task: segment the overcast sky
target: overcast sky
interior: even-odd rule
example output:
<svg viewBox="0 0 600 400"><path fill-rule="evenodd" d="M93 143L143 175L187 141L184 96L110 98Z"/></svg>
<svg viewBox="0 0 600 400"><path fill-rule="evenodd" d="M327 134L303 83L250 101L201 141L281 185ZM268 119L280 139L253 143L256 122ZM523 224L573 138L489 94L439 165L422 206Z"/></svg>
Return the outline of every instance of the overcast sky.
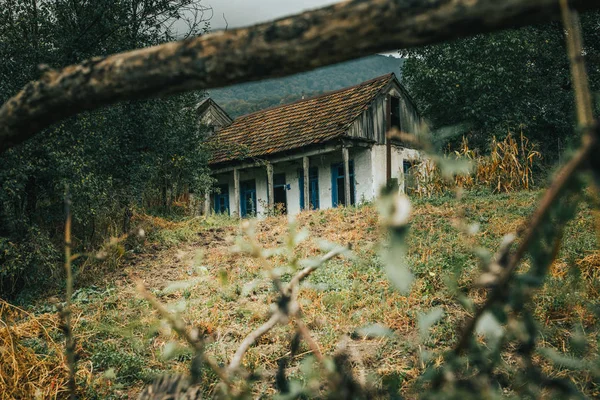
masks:
<svg viewBox="0 0 600 400"><path fill-rule="evenodd" d="M210 22L212 30L224 29L226 25L225 20L227 20L228 28L233 28L252 25L261 22L265 22L278 18L295 14L305 10L318 8L333 4L342 0L202 0L201 4L212 7L214 14ZM398 52L384 53L398 57Z"/></svg>
<svg viewBox="0 0 600 400"><path fill-rule="evenodd" d="M224 14L230 28L252 25L256 23L268 21L273 19L298 13L304 10L317 8L339 2L341 0L202 0L201 4L212 7L214 11L214 15L211 21L211 27L216 30L225 28Z"/></svg>

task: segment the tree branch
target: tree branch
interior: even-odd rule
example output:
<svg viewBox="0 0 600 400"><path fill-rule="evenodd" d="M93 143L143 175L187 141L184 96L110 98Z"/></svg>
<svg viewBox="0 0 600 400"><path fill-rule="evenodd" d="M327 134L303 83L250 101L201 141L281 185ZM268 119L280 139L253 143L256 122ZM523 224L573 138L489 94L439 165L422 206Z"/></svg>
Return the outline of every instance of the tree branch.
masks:
<svg viewBox="0 0 600 400"><path fill-rule="evenodd" d="M317 264L303 269L297 273L284 288L280 282L278 288L281 298L277 303L278 307L269 320L248 335L239 346L227 369L230 374L238 369L245 354L252 345L262 336L273 328L280 322L286 322L291 317L296 317L296 325L304 338L319 361L323 361L323 357L316 343L312 338L308 329L298 314L300 309L297 300L300 282L307 277L319 267L323 265L338 255L342 254L349 250L346 248L337 248L329 252L320 258ZM256 243L252 240L253 255L258 256L261 252Z"/></svg>
<svg viewBox="0 0 600 400"><path fill-rule="evenodd" d="M200 37L91 60L59 71L46 73L39 81L32 82L0 108L0 153L21 142L54 123L72 115L127 99L144 98L192 90L213 88L244 82L289 75L383 51L427 45L451 39L556 19L560 14L557 0L431 0L418 2L414 0L354 0L247 28L218 32ZM600 8L600 0L575 0L572 4L582 10Z"/></svg>
<svg viewBox="0 0 600 400"><path fill-rule="evenodd" d="M144 299L150 303L152 307L156 309L161 316L166 320L177 333L181 337L187 341L194 349L197 355L199 355L203 360L224 383L229 384L229 380L227 376L218 364L218 363L205 353L204 348L205 343L196 330L190 332L187 327L184 321L177 317L176 317L166 309L160 301L147 290L142 282L138 281L137 286L137 290Z"/></svg>
<svg viewBox="0 0 600 400"><path fill-rule="evenodd" d="M572 159L561 169L544 194L538 206L529 219L522 232L523 237L514 253L508 257L508 253L504 254L501 272L498 277L493 288L486 301L468 322L454 350L457 355L465 351L479 319L486 311L490 309L499 298L528 250L540 226L552 207L563 193L575 174L586 166L598 145L598 127L593 118L591 99L588 80L583 60L582 45L582 36L578 16L569 7L566 0L560 1L564 24L567 32L566 40L570 58L573 84L575 91L575 100L579 125L584 131L581 147Z"/></svg>
<svg viewBox="0 0 600 400"><path fill-rule="evenodd" d="M236 370L239 366L244 356L247 351L258 339L269 331L278 324L281 319L286 317L278 311L273 314L269 320L262 325L247 336L240 345L236 351L227 369L229 373Z"/></svg>
<svg viewBox="0 0 600 400"><path fill-rule="evenodd" d="M304 339L307 343L312 352L318 361L322 363L324 359L317 342L313 339L311 333L309 329L306 325L301 318L296 318L295 322L298 330Z"/></svg>
<svg viewBox="0 0 600 400"><path fill-rule="evenodd" d="M72 302L73 292L72 255L72 240L71 235L72 217L70 208L71 204L70 195L67 188L65 196L65 231L64 236L65 242L64 246L65 252L66 292L65 306L60 311L63 329L65 336L66 357L69 369L69 379L68 384L69 394L69 398L73 400L77 398L76 389L76 378L77 364L75 342L72 327L72 310L71 306Z"/></svg>

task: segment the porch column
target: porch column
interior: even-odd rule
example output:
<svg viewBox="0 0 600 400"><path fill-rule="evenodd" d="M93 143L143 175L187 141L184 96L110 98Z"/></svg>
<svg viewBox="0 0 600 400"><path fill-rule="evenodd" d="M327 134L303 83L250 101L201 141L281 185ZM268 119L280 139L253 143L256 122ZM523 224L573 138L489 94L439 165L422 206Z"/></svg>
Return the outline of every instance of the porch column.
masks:
<svg viewBox="0 0 600 400"><path fill-rule="evenodd" d="M342 155L344 167L344 178L345 200L345 206L351 206L351 194L350 178L349 155L349 151L347 147L342 147Z"/></svg>
<svg viewBox="0 0 600 400"><path fill-rule="evenodd" d="M310 210L311 208L309 193L309 159L306 155L303 158L303 173L304 179L303 183L304 203L304 210Z"/></svg>
<svg viewBox="0 0 600 400"><path fill-rule="evenodd" d="M208 188L205 193L204 206L204 215L209 217L211 209L210 198L210 191Z"/></svg>
<svg viewBox="0 0 600 400"><path fill-rule="evenodd" d="M266 167L267 171L267 183L268 201L268 205L269 213L272 213L274 210L274 191L273 170L273 166L271 163L267 163Z"/></svg>
<svg viewBox="0 0 600 400"><path fill-rule="evenodd" d="M392 127L391 122L391 96L387 94L386 99L386 132L385 136L386 152L386 187L389 187L391 183L392 173L392 152L391 141L389 137L390 132Z"/></svg>
<svg viewBox="0 0 600 400"><path fill-rule="evenodd" d="M235 205L233 210L234 216L241 217L241 213L240 190L240 174L239 169L235 168L234 168L233 172L234 178L234 201Z"/></svg>

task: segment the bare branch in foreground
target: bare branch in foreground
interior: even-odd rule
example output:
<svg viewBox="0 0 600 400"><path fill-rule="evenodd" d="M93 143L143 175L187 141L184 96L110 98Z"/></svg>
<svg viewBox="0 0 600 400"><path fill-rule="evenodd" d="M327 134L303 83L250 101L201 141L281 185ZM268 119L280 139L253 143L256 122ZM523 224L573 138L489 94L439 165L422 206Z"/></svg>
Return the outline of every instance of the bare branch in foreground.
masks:
<svg viewBox="0 0 600 400"><path fill-rule="evenodd" d="M69 370L69 377L68 381L69 397L72 400L77 399L76 386L76 379L77 363L75 341L72 328L72 299L73 295L72 252L71 226L72 228L71 202L68 187L65 196L65 230L64 235L65 263L64 261L66 276L66 292L65 307L59 307L59 313L61 320L62 329L65 336L66 357Z"/></svg>
<svg viewBox="0 0 600 400"><path fill-rule="evenodd" d="M40 80L29 84L0 108L0 153L21 142L54 123L72 115L127 99L146 98L198 89L206 89L263 79L285 76L385 51L426 45L460 37L553 20L559 18L559 6L557 0L432 0L419 2L412 0L354 0L247 28L218 32L200 37L91 60L57 71L47 72ZM571 4L581 10L600 8L600 0L574 0Z"/></svg>
<svg viewBox="0 0 600 400"><path fill-rule="evenodd" d="M242 342L236 351L227 369L231 372L238 368L244 356L247 351L258 339L269 331L278 324L281 319L286 317L278 311L273 314L269 320L262 325L247 336Z"/></svg>
<svg viewBox="0 0 600 400"><path fill-rule="evenodd" d="M184 321L170 313L158 299L147 290L142 282L138 282L137 286L137 290L145 300L149 302L153 308L157 310L160 315L166 320L177 333L181 337L187 341L192 346L196 352L202 359L215 373L223 382L229 384L229 380L227 375L217 363L215 360L214 360L204 352L204 341L199 336L197 331L189 331Z"/></svg>
<svg viewBox="0 0 600 400"><path fill-rule="evenodd" d="M319 362L323 362L324 358L316 341L313 339L309 329L306 325L301 318L296 318L295 323L300 333L309 346L310 349L316 358Z"/></svg>
<svg viewBox="0 0 600 400"><path fill-rule="evenodd" d="M502 269L486 301L468 322L454 350L455 354L460 354L465 351L479 319L499 298L528 250L538 229L552 207L563 193L575 174L586 166L598 145L597 141L598 136L597 132L598 126L594 122L592 113L591 96L589 92L589 85L582 54L582 37L578 16L569 7L566 0L561 0L563 19L567 33L566 41L570 56L573 85L575 89L576 105L579 125L584 130L584 134L581 147L572 159L561 169L544 194L538 206L527 222L522 232L522 237L516 250L510 256L504 255L505 262L501 264Z"/></svg>
<svg viewBox="0 0 600 400"><path fill-rule="evenodd" d="M298 286L301 282L303 280L311 274L323 264L327 262L337 256L349 250L345 247L341 247L332 250L320 258L318 265L314 265L307 267L303 269L296 275L292 279L289 284L288 288L294 288Z"/></svg>
<svg viewBox="0 0 600 400"><path fill-rule="evenodd" d="M287 323L291 317L295 317L296 324L301 334L319 361L323 361L323 357L316 343L312 338L308 329L301 320L299 313L300 308L297 302L297 298L300 282L325 263L338 255L342 254L348 250L347 248L337 248L329 252L319 259L317 264L307 267L298 272L291 280L289 284L279 289L280 294L280 298L277 303L278 308L273 314L269 320L248 335L242 342L238 348L227 369L230 374L238 369L245 354L252 345L262 336L272 329L279 323ZM252 254L260 254L260 251L253 251Z"/></svg>

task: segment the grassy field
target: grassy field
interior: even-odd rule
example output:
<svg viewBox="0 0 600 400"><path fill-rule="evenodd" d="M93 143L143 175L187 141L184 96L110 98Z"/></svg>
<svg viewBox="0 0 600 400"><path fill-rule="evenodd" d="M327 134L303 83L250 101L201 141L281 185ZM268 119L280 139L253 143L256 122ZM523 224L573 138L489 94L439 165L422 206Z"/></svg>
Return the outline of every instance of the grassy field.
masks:
<svg viewBox="0 0 600 400"><path fill-rule="evenodd" d="M309 229L311 236L296 247L301 259L321 254L322 240L352 246L354 258L334 260L313 274L303 286L300 296L303 316L324 354L333 354L342 342L351 356L358 375L372 378L375 384L391 376L404 382L404 394L412 398L411 385L429 363L438 363L442 351L451 347L466 312L457 299L457 291L446 284L450 275L459 276L459 288L478 303L485 297L485 291L467 289L480 271L478 257L481 247L495 252L503 235L515 231L533 209L539 192L523 192L507 195L467 194L460 200L448 196L414 202L409 239L409 260L416 279L410 294L402 296L390 284L381 268L380 241L384 235L375 206L307 212L297 217L297 227ZM73 316L79 362L78 380L82 398L124 398L135 395L147 381L162 373L185 372L192 354L135 290L135 281L141 280L161 299L210 338L209 353L225 364L246 335L269 317L269 305L276 297L263 266L255 259L231 250L240 229L236 221L225 219L198 219L172 222L150 217L138 217L137 221L147 231L146 237L127 244L127 251L113 250L107 261L87 264L85 276L94 276L76 291ZM543 334L537 347L551 348L570 354L571 331L581 331L593 344L587 351L589 358L597 355L598 323L594 308L598 307L600 255L597 239L598 207L589 199L565 232L565 244L544 287L535 295L533 305ZM9 330L0 326L0 344L15 350L2 355L7 362L0 368L0 399L36 394L41 397L64 396L66 376L55 296L19 308L0 302L0 317L13 325ZM280 326L265 335L245 356L244 365L261 373L255 393L273 394L278 360L288 354L292 326ZM286 217L273 217L256 223L256 238L266 248L285 246L288 228ZM568 376L590 396L600 396L600 390L585 371L572 371L555 365L539 354L535 358L550 376ZM420 337L417 323L419 316L435 307L443 307L444 315L425 340ZM359 328L378 323L393 329L395 336L375 337L362 335ZM300 376L298 363L311 352L304 344L292 365L293 375ZM284 267L285 257L274 256L269 267ZM207 390L217 381L211 376L204 376Z"/></svg>

